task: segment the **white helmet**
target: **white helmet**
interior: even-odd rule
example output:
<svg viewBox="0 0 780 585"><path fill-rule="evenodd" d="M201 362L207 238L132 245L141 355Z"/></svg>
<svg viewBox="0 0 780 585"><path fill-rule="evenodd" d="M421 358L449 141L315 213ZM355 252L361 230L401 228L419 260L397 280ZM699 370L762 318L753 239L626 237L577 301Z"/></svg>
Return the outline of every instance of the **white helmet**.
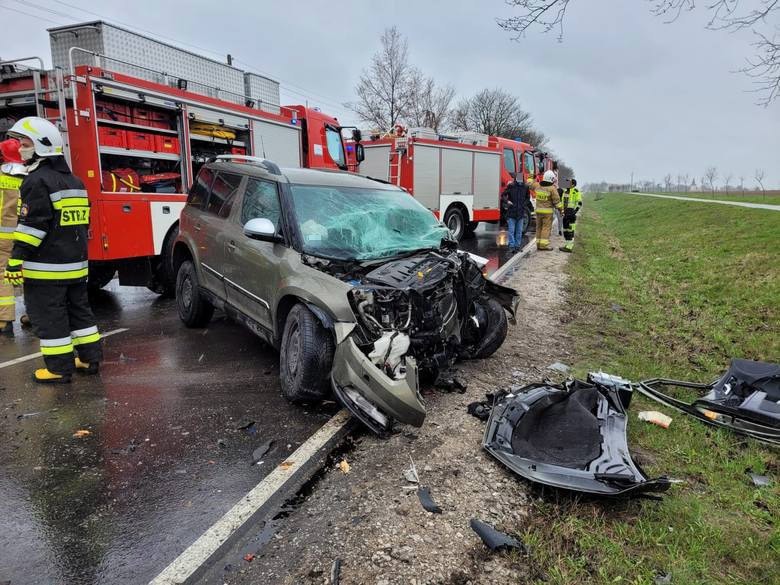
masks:
<svg viewBox="0 0 780 585"><path fill-rule="evenodd" d="M47 120L39 117L30 116L18 120L8 131L8 135L15 137L28 137L34 144L34 152L40 157L50 157L63 155L63 140L59 131L55 125Z"/></svg>
<svg viewBox="0 0 780 585"><path fill-rule="evenodd" d="M557 176L554 171L550 170L548 170L544 172L543 177L543 181L551 183L555 183L557 180Z"/></svg>

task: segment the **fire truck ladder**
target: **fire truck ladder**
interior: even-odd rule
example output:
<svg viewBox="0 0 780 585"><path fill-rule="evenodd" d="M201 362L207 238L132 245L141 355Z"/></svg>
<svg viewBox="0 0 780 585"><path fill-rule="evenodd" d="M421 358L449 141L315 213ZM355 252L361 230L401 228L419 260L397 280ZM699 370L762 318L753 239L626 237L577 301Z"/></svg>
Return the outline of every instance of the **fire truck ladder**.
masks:
<svg viewBox="0 0 780 585"><path fill-rule="evenodd" d="M401 173L400 172L401 159L406 154L408 145L406 137L396 138L395 144L395 148L391 148L389 154L389 167L388 182L400 186Z"/></svg>

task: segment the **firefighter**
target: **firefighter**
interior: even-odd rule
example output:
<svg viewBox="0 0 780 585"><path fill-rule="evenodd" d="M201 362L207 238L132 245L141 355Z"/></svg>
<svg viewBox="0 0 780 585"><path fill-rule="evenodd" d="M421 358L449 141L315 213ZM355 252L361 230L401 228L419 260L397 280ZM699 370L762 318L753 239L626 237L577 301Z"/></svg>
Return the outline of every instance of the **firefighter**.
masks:
<svg viewBox="0 0 780 585"><path fill-rule="evenodd" d="M558 249L565 252L572 252L576 227L576 216L582 205L582 197L580 192L577 187L577 181L573 177L570 181L570 185L563 195L563 207L564 205L563 220L565 244Z"/></svg>
<svg viewBox="0 0 780 585"><path fill-rule="evenodd" d="M19 153L20 142L14 138L0 142L0 191L0 271L4 271L11 254L17 222L19 202L19 190L26 171ZM13 285L0 281L0 334L7 336L13 336L13 323L15 319L15 302Z"/></svg>
<svg viewBox="0 0 780 585"><path fill-rule="evenodd" d="M41 383L69 383L74 371L96 375L102 356L100 337L87 297L87 232L89 221L89 201L83 183L72 174L64 157L62 136L52 123L39 117L27 117L18 121L9 131L9 135L21 141L20 153L27 166L28 173L21 185L21 204L13 249L4 274L5 280L12 284L24 284L25 301L35 334L39 337L41 349L46 367L35 371L33 375L34 380Z"/></svg>
<svg viewBox="0 0 780 585"><path fill-rule="evenodd" d="M537 240L537 249L545 251L554 250L550 245L550 240L553 218L553 213L555 209L562 210L562 204L555 183L557 178L553 170L544 171L542 182L538 182L531 178L527 182L528 187L534 190L536 198Z"/></svg>
<svg viewBox="0 0 780 585"><path fill-rule="evenodd" d="M513 176L513 180L509 182L502 193L502 205L506 213L508 232L508 243L511 253L516 253L521 247L524 228L526 220L527 206L530 200L529 188L522 181L522 175L518 173Z"/></svg>

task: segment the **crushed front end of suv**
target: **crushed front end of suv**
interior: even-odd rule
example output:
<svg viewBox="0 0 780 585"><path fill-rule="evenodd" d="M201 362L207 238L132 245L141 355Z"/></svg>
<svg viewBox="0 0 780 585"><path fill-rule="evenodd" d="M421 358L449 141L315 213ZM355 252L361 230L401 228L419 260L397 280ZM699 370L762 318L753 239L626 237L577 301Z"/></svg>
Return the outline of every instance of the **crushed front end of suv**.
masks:
<svg viewBox="0 0 780 585"><path fill-rule="evenodd" d="M174 250L174 268L177 272L177 304L181 319L187 326L206 326L216 306L244 324L279 350L282 395L294 402L317 402L333 394L360 420L378 434L387 434L395 421L420 427L426 415L419 380L433 380L457 360L490 357L503 343L518 300L516 292L484 278L479 263L468 253L459 251L447 228L407 193L397 187L347 173L280 168L260 159L248 165L221 159L206 165L200 172L181 217L180 232Z"/></svg>

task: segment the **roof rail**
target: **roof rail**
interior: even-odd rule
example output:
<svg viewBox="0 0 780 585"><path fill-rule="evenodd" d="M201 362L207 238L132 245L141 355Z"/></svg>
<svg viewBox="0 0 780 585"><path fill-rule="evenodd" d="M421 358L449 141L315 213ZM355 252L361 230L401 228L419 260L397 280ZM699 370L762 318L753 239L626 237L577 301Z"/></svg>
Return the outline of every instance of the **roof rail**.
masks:
<svg viewBox="0 0 780 585"><path fill-rule="evenodd" d="M213 160L220 161L228 161L226 162L239 161L263 167L268 172L272 174L278 175L282 174L279 166L271 160L263 158L245 155L235 154L224 154L216 156Z"/></svg>

